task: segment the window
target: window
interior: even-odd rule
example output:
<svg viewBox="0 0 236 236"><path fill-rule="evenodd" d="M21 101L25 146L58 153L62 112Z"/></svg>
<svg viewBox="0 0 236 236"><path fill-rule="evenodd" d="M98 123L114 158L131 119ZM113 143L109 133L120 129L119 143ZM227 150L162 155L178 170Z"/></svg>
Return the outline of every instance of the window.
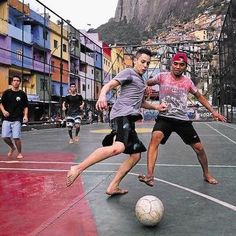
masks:
<svg viewBox="0 0 236 236"><path fill-rule="evenodd" d="M51 87L52 89L52 94L56 94L56 87L53 83Z"/></svg>
<svg viewBox="0 0 236 236"><path fill-rule="evenodd" d="M85 91L86 89L86 87L84 83L82 86L82 91Z"/></svg>
<svg viewBox="0 0 236 236"><path fill-rule="evenodd" d="M63 44L63 52L66 52L67 50L67 48L65 44Z"/></svg>
<svg viewBox="0 0 236 236"><path fill-rule="evenodd" d="M55 65L54 61L51 61L51 72L55 72Z"/></svg>
<svg viewBox="0 0 236 236"><path fill-rule="evenodd" d="M62 73L63 75L63 63L60 64L61 66L60 65Z"/></svg>
<svg viewBox="0 0 236 236"><path fill-rule="evenodd" d="M54 40L54 48L57 48L58 46L58 41L56 40Z"/></svg>
<svg viewBox="0 0 236 236"><path fill-rule="evenodd" d="M46 79L42 78L40 78L40 91L47 91L48 90L47 81Z"/></svg>
<svg viewBox="0 0 236 236"><path fill-rule="evenodd" d="M47 40L48 36L48 31L45 30L43 35L43 39Z"/></svg>
<svg viewBox="0 0 236 236"><path fill-rule="evenodd" d="M16 52L16 56L18 60L22 61L22 49L17 49Z"/></svg>

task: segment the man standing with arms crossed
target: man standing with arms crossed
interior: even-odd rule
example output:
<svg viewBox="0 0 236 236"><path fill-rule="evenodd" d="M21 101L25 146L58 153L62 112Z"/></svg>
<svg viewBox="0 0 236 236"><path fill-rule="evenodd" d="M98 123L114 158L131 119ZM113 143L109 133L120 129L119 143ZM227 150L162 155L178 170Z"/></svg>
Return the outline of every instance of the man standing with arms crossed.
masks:
<svg viewBox="0 0 236 236"><path fill-rule="evenodd" d="M17 159L22 159L23 157L22 153L21 132L21 128L22 122L27 123L28 121L28 101L26 93L20 89L21 79L19 76L13 76L11 82L12 88L5 91L2 96L1 101L0 108L2 112L3 116L2 131L2 137L4 141L10 148L8 153L8 157L12 157L13 154L16 148L18 152ZM15 141L13 145L12 139Z"/></svg>

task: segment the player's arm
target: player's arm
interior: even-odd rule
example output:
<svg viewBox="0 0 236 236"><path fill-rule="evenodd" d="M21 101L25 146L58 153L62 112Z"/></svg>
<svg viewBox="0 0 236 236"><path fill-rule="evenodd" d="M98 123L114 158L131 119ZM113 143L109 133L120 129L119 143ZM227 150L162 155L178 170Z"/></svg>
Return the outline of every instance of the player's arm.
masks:
<svg viewBox="0 0 236 236"><path fill-rule="evenodd" d="M142 107L146 109L154 110L165 111L167 108L167 104L163 102L160 104L154 104L150 103L145 100L144 100L142 104Z"/></svg>
<svg viewBox="0 0 236 236"><path fill-rule="evenodd" d="M23 118L23 122L26 123L28 122L28 107L25 107L23 111L23 115L24 113Z"/></svg>
<svg viewBox="0 0 236 236"><path fill-rule="evenodd" d="M84 108L84 104L85 104L83 100L82 99L82 104L80 105L80 109L83 110Z"/></svg>
<svg viewBox="0 0 236 236"><path fill-rule="evenodd" d="M65 100L62 104L62 110L65 111L66 109L66 104Z"/></svg>
<svg viewBox="0 0 236 236"><path fill-rule="evenodd" d="M96 104L96 109L98 110L102 110L107 109L108 104L107 106L106 94L111 90L116 87L120 85L120 84L117 80L113 79L111 80L106 84L102 87L98 100Z"/></svg>
<svg viewBox="0 0 236 236"><path fill-rule="evenodd" d="M153 86L157 84L157 80L156 77L154 77L152 78L147 80L146 82L147 86Z"/></svg>
<svg viewBox="0 0 236 236"><path fill-rule="evenodd" d="M23 122L26 123L28 122L28 111L29 113L28 105L28 101L27 96L24 92L23 101L23 107L24 105L23 114Z"/></svg>
<svg viewBox="0 0 236 236"><path fill-rule="evenodd" d="M4 117L8 117L10 115L8 111L6 111L3 104L2 103L4 99L4 94L3 94L1 103L0 104L0 109Z"/></svg>
<svg viewBox="0 0 236 236"><path fill-rule="evenodd" d="M218 113L218 112L213 109L211 105L205 97L198 91L195 93L194 94L194 95L203 106L210 112L211 112L214 119L217 120L225 122L226 120L226 118L222 115Z"/></svg>

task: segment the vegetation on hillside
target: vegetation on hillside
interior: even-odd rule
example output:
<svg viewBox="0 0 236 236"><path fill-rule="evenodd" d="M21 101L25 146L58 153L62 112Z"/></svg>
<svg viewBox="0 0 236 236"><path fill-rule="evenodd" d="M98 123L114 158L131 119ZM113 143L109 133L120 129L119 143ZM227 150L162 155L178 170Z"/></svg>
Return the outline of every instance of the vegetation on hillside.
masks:
<svg viewBox="0 0 236 236"><path fill-rule="evenodd" d="M221 4L221 0L217 0L211 1L201 0L197 8L193 9L189 15L185 15L177 14L177 9L172 9L167 16L166 19L162 19L163 22L154 22L148 29L144 26L134 20L128 23L125 19L119 22L118 22L113 18L109 20L109 22L100 26L96 29L90 29L89 33L90 32L98 32L101 40L106 42L109 44L130 44L132 45L139 44L143 41L147 41L149 39L157 37L158 33L165 31L170 24L174 25L174 22L185 23L196 17L200 14L202 14L207 10L209 10L210 14L224 14L227 8L227 4ZM174 16L178 15L178 19Z"/></svg>

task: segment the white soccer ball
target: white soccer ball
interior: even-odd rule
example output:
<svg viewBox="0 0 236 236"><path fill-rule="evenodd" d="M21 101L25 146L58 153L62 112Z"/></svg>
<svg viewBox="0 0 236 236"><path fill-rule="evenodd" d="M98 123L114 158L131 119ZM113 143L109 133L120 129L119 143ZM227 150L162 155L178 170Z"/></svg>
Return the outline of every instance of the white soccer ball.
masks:
<svg viewBox="0 0 236 236"><path fill-rule="evenodd" d="M153 226L157 224L162 219L164 212L164 207L162 201L158 198L152 195L148 195L141 197L137 202L135 208L135 212L136 216L140 223L141 223L146 226Z"/></svg>

